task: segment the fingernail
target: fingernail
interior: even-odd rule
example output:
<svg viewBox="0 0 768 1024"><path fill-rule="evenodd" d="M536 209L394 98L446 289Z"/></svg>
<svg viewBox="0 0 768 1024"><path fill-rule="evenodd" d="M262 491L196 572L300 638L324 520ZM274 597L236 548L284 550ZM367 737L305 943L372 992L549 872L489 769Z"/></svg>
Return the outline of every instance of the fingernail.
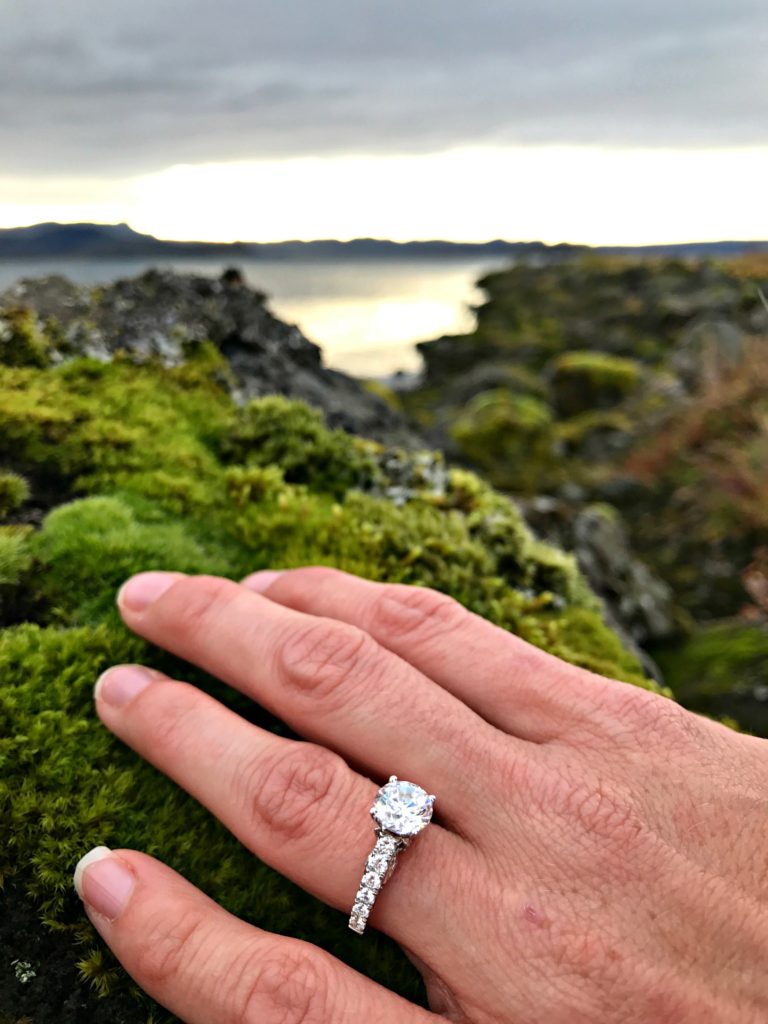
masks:
<svg viewBox="0 0 768 1024"><path fill-rule="evenodd" d="M125 909L130 899L136 880L135 876L124 861L114 855L109 848L101 846L91 850L77 864L74 873L74 886L81 899L95 911L111 920L116 919Z"/></svg>
<svg viewBox="0 0 768 1024"><path fill-rule="evenodd" d="M184 575L180 573L162 572L153 571L137 574L124 583L117 595L117 603L120 608L135 612L141 612L160 597L173 583Z"/></svg>
<svg viewBox="0 0 768 1024"><path fill-rule="evenodd" d="M283 575L284 571L267 570L264 570L253 573L242 580L242 585L247 588L258 593L262 593L268 589L272 584L277 579Z"/></svg>
<svg viewBox="0 0 768 1024"><path fill-rule="evenodd" d="M100 676L95 685L93 698L115 707L123 707L132 700L151 683L156 679L157 675L139 666L133 665L121 665L109 669Z"/></svg>

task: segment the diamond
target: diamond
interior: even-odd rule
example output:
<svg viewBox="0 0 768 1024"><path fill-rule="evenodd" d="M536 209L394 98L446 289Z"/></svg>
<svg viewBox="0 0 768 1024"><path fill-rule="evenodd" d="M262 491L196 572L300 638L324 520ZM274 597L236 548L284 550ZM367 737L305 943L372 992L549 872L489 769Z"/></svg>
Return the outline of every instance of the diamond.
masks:
<svg viewBox="0 0 768 1024"><path fill-rule="evenodd" d="M365 905L372 906L376 897L376 893L366 888L361 888L358 892L356 900L360 903Z"/></svg>
<svg viewBox="0 0 768 1024"><path fill-rule="evenodd" d="M357 899L352 909L352 915L353 915L366 921L370 913L370 907L361 903Z"/></svg>
<svg viewBox="0 0 768 1024"><path fill-rule="evenodd" d="M393 778L379 790L372 809L373 817L381 827L398 836L414 836L424 828L431 819L434 798L418 785Z"/></svg>
<svg viewBox="0 0 768 1024"><path fill-rule="evenodd" d="M362 881L362 885L366 886L369 889L376 891L381 887L382 881L381 876L374 871L369 871L364 874Z"/></svg>
<svg viewBox="0 0 768 1024"><path fill-rule="evenodd" d="M374 851L369 857L367 863L367 867L369 871L374 872L378 875L384 875L387 871L390 862L389 857L379 854Z"/></svg>

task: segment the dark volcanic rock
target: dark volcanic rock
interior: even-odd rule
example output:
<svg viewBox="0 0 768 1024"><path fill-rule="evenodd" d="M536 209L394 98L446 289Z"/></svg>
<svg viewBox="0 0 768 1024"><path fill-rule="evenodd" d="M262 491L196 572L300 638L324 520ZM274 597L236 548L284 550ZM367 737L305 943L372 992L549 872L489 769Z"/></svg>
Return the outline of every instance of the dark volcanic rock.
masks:
<svg viewBox="0 0 768 1024"><path fill-rule="evenodd" d="M678 630L672 589L633 552L622 518L612 506L597 503L580 505L548 497L541 497L520 503L527 521L538 535L575 554L580 568L587 578L592 588L604 601L607 621L636 653L650 674L659 678L658 669L643 649L646 644L671 639Z"/></svg>
<svg viewBox="0 0 768 1024"><path fill-rule="evenodd" d="M235 398L240 401L275 393L304 400L323 410L329 424L391 444L415 447L420 438L384 400L366 390L357 380L323 365L322 352L295 327L278 319L269 311L264 294L247 287L203 277L153 270L131 279L121 280L99 289L79 287L62 277L23 280L0 296L0 306L32 308L42 320L56 322L54 359L60 361L82 354L107 362L119 351L139 360L158 358L170 367L186 360L194 346L209 341L217 346L231 365L235 381Z"/></svg>

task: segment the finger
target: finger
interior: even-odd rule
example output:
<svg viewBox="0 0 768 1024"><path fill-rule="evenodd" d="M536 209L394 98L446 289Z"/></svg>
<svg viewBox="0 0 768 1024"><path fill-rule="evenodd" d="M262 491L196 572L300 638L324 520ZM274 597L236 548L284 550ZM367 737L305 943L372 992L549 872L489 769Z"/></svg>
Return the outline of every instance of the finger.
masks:
<svg viewBox="0 0 768 1024"><path fill-rule="evenodd" d="M118 601L125 623L136 632L246 692L290 724L299 733L330 746L379 777L393 774L408 778L438 795L440 812L455 822L461 813L464 826L471 829L473 812L484 820L487 808L475 808L477 791L492 768L493 756L505 739L465 705L401 659L381 647L366 632L331 619L322 619L287 609L228 580L211 577L169 577L161 572L136 576L123 587Z"/></svg>
<svg viewBox="0 0 768 1024"><path fill-rule="evenodd" d="M613 682L558 659L464 608L449 596L427 588L373 582L332 568L310 567L288 571L256 573L244 580L243 585L283 605L311 615L329 617L367 631L374 639L460 699L490 723L524 739L541 742L563 736L592 719Z"/></svg>
<svg viewBox="0 0 768 1024"><path fill-rule="evenodd" d="M350 769L340 757L323 747L279 737L250 723L195 687L134 666L118 666L103 674L96 687L96 707L101 720L116 735L194 796L264 861L328 903L349 914L375 837L368 815L377 786ZM439 875L455 875L466 856L462 839L433 824L399 860L395 884L385 886L376 902L370 922L415 949L433 921L440 901Z"/></svg>
<svg viewBox="0 0 768 1024"><path fill-rule="evenodd" d="M313 1021L341 1024L354 1020L388 1024L394 1021L422 1024L435 1020L433 1015L403 1000L310 944L264 932L232 916L166 866L136 851L110 851L101 846L84 857L75 870L75 885L92 922L134 980L155 999L188 1024L285 1024Z"/></svg>

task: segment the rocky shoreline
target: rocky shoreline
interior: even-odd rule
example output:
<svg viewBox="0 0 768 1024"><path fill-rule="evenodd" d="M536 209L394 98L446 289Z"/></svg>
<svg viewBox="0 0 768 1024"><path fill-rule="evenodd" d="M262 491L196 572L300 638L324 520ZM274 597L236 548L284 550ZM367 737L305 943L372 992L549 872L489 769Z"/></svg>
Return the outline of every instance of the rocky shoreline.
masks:
<svg viewBox="0 0 768 1024"><path fill-rule="evenodd" d="M211 343L227 358L232 394L240 404L269 393L306 401L322 410L329 426L405 447L415 448L421 439L389 405L354 378L325 366L319 346L308 340L296 326L281 321L270 312L265 294L244 285L235 272L231 281L155 269L99 288L76 285L61 276L24 279L0 295L0 309L29 309L41 323L54 325L46 346L47 357L57 364L80 355L106 363L118 355L138 361L159 360L166 368L183 364L200 344Z"/></svg>

